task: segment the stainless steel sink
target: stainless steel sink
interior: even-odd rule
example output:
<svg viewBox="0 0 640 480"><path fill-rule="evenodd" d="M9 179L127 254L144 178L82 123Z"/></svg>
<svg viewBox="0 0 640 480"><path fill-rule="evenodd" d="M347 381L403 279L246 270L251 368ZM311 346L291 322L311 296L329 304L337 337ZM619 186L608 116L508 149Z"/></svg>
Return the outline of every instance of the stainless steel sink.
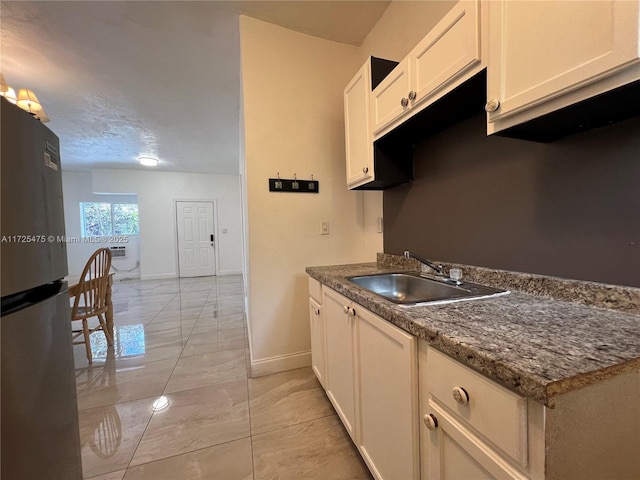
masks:
<svg viewBox="0 0 640 480"><path fill-rule="evenodd" d="M446 283L448 279L424 278L418 274L402 273L389 273L387 274L377 274L349 277L347 280L371 292L397 304L415 304L450 300L471 299L509 293L508 291L469 282L464 282L460 285Z"/></svg>

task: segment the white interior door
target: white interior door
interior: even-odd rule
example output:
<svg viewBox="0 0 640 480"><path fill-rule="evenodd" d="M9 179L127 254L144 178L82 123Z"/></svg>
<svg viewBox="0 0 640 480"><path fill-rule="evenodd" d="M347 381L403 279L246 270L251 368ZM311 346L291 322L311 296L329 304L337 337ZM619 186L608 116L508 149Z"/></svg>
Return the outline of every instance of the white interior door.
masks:
<svg viewBox="0 0 640 480"><path fill-rule="evenodd" d="M177 208L178 247L179 277L215 276L215 245L213 207L213 202L181 202L176 202Z"/></svg>

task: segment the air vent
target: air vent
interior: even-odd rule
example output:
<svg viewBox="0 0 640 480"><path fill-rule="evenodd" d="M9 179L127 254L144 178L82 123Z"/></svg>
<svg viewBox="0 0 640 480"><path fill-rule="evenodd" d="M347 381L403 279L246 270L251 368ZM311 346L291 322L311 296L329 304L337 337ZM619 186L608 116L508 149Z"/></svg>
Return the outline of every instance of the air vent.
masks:
<svg viewBox="0 0 640 480"><path fill-rule="evenodd" d="M126 258L127 256L126 246L111 246L110 249L112 254L112 258Z"/></svg>

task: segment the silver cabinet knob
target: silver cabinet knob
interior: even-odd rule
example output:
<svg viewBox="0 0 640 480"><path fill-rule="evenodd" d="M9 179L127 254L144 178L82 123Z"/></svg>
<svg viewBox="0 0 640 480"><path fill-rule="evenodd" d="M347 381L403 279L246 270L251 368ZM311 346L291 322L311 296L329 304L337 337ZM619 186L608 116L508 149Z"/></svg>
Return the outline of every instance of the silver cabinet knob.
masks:
<svg viewBox="0 0 640 480"><path fill-rule="evenodd" d="M315 315L319 316L320 314L320 309L315 309L314 311Z"/></svg>
<svg viewBox="0 0 640 480"><path fill-rule="evenodd" d="M409 100L413 101L414 100L416 99L417 93L414 91L410 91L408 96Z"/></svg>
<svg viewBox="0 0 640 480"><path fill-rule="evenodd" d="M402 98L400 103L401 103L402 108L403 107L407 107L409 103L409 100L406 98Z"/></svg>
<svg viewBox="0 0 640 480"><path fill-rule="evenodd" d="M469 396L467 392L464 388L460 387L454 387L452 391L453 397L458 404L464 405L468 403L469 401Z"/></svg>
<svg viewBox="0 0 640 480"><path fill-rule="evenodd" d="M350 310L349 315L353 317L357 316L356 315L356 312L354 308L350 308Z"/></svg>
<svg viewBox="0 0 640 480"><path fill-rule="evenodd" d="M500 107L500 103L499 100L495 99L489 99L485 106L485 111L488 112L495 112Z"/></svg>
<svg viewBox="0 0 640 480"><path fill-rule="evenodd" d="M438 426L438 422L436 417L432 414L425 414L423 418L425 425L428 430L432 431L436 430Z"/></svg>
<svg viewBox="0 0 640 480"><path fill-rule="evenodd" d="M366 173L364 174L368 173L369 169L368 167L363 167L362 171L364 172L362 173Z"/></svg>
<svg viewBox="0 0 640 480"><path fill-rule="evenodd" d="M350 310L348 306L346 304L343 308L344 313L348 315L350 314Z"/></svg>

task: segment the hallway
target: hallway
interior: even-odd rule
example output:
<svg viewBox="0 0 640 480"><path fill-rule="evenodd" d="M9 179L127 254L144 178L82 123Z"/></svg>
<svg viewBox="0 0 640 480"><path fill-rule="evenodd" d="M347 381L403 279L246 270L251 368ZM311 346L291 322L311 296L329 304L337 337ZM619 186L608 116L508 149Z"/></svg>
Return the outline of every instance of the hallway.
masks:
<svg viewBox="0 0 640 480"><path fill-rule="evenodd" d="M84 478L97 480L164 479L255 479L370 479L370 475L309 367L253 379L248 379L249 355L240 276L116 282L113 287L115 346L109 349L101 332L92 335L93 364L89 367L82 344L75 347L76 376Z"/></svg>

